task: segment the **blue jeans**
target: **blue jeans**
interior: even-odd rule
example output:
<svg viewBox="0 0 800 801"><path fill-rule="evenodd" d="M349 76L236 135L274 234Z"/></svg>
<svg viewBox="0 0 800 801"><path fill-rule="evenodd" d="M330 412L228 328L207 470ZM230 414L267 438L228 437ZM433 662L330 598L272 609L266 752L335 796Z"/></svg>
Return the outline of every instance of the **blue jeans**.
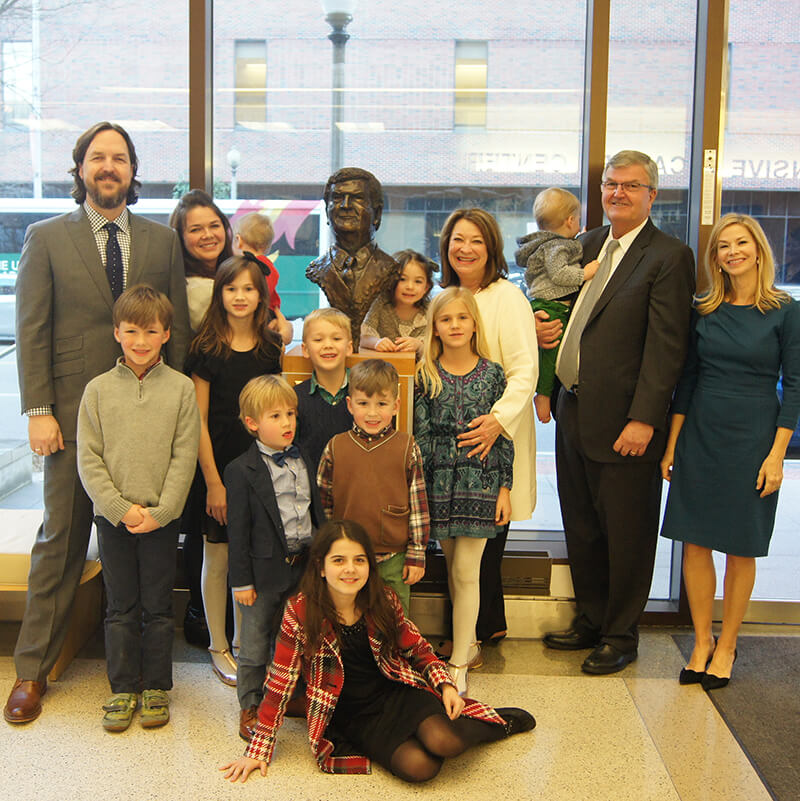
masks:
<svg viewBox="0 0 800 801"><path fill-rule="evenodd" d="M146 689L172 689L172 651L174 631L172 596L175 578L179 520L145 534L132 534L122 525L116 527L99 515L95 520L98 531L98 541L107 598L107 612L105 622L105 640L108 676L113 693L134 693Z"/></svg>
<svg viewBox="0 0 800 801"><path fill-rule="evenodd" d="M284 603L295 590L305 567L304 558L291 568L292 580L288 589L280 592L257 591L257 598L252 606L238 604L241 613L240 646L238 658L237 683L237 693L241 710L260 705L263 695L263 689L268 667L272 661L277 635L279 631Z"/></svg>

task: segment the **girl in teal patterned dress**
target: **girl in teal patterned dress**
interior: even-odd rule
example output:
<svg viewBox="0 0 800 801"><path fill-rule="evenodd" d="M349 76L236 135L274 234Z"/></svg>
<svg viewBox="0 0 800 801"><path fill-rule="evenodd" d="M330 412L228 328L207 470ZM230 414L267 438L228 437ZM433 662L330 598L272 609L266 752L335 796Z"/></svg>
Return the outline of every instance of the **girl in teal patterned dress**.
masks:
<svg viewBox="0 0 800 801"><path fill-rule="evenodd" d="M460 287L451 287L436 296L429 309L424 354L417 370L414 434L423 458L431 521L431 536L439 540L447 562L449 586L453 609L453 651L448 664L459 692L465 694L468 667L481 664L475 629L479 608L479 580L481 557L487 540L511 519L510 491L512 484L513 444L509 438L500 435L484 459L467 457L468 448L458 448L457 435L468 429L471 420L489 412L505 390L506 383L502 367L484 357L486 349L477 305L471 292Z"/></svg>

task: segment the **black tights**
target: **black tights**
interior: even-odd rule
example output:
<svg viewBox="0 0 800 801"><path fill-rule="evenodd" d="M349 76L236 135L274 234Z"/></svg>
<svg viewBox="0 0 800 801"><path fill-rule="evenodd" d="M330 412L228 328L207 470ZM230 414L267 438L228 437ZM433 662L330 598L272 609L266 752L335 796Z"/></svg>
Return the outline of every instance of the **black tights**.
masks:
<svg viewBox="0 0 800 801"><path fill-rule="evenodd" d="M391 757L390 768L395 775L408 782L421 782L434 778L438 773L445 758L457 756L472 746L480 743L498 740L505 736L504 728L499 725L464 717L451 720L444 714L435 714L424 719L419 725L414 735L396 748Z"/></svg>

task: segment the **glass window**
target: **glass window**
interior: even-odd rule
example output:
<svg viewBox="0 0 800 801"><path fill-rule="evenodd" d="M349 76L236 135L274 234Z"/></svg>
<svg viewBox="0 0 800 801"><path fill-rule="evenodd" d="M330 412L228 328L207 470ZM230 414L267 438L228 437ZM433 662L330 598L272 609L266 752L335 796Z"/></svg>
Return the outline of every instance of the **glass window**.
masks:
<svg viewBox="0 0 800 801"><path fill-rule="evenodd" d="M235 74L234 117L236 125L264 130L266 119L266 43L262 41L236 41L235 46Z"/></svg>
<svg viewBox="0 0 800 801"><path fill-rule="evenodd" d="M487 90L488 84L487 73L488 59L486 42L470 41L463 41L455 43L455 67L454 126L486 127L487 118Z"/></svg>
<svg viewBox="0 0 800 801"><path fill-rule="evenodd" d="M736 212L754 216L763 227L775 256L777 283L800 299L800 127L800 94L797 87L800 70L800 18L793 3L759 3L731 0L729 19L729 74L722 163L722 213ZM797 536L796 511L800 500L800 431L796 431L790 444L783 480L769 556L759 560L752 600L800 601L800 547ZM718 596L722 595L723 559L718 559Z"/></svg>
<svg viewBox="0 0 800 801"><path fill-rule="evenodd" d="M26 229L32 223L76 208L71 196L71 151L79 134L98 121L109 119L126 127L134 142L139 160L140 199L131 211L165 222L188 175L188 4L140 0L133 13L114 0L96 0L90 3L0 3L0 92L3 124L0 130L0 413L0 436L4 464L10 459L32 462L27 445L27 420L20 414L14 342L15 294L17 265ZM41 504L41 461L33 463L33 482L15 492L3 479L15 469L0 471L0 505L6 508L38 508Z"/></svg>
<svg viewBox="0 0 800 801"><path fill-rule="evenodd" d="M695 51L696 7L694 0L668 0L650 8L647 14L641 14L641 4L631 0L616 0L611 5L606 153L610 155L623 149L633 149L645 152L657 163L659 170L659 189L651 214L653 222L662 230L686 242L688 232L688 187L690 163ZM673 559L672 542L659 537L654 574L650 596L659 599L677 598L680 563ZM664 487L662 505L668 489Z"/></svg>

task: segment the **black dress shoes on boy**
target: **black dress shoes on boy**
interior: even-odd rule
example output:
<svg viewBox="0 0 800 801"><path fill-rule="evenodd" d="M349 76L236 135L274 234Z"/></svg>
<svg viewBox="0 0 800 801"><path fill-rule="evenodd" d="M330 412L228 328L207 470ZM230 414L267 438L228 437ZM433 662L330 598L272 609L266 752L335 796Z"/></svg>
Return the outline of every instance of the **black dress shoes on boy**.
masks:
<svg viewBox="0 0 800 801"><path fill-rule="evenodd" d="M582 671L590 674L601 675L614 673L620 671L636 659L638 655L637 651L623 652L609 644L601 644L593 650L591 654L587 657L581 666Z"/></svg>
<svg viewBox="0 0 800 801"><path fill-rule="evenodd" d="M546 647L558 650L578 650L594 648L599 644L600 638L598 634L581 632L573 628L561 631L549 632L543 637L543 641Z"/></svg>

